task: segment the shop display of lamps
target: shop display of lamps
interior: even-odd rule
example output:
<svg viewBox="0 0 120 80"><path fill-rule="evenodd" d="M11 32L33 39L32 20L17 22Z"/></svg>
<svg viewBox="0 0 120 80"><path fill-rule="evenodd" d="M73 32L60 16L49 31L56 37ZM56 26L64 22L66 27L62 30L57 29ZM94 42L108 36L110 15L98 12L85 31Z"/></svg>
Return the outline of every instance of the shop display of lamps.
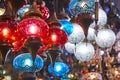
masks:
<svg viewBox="0 0 120 80"><path fill-rule="evenodd" d="M108 20L106 12L95 3L99 1L100 0L74 0L70 1L68 7L69 7L70 15L71 20L58 19L55 10L55 6L49 10L49 7L42 3L43 4L38 4L36 0L31 3L33 4L28 4L28 3L19 8L15 16L15 20L12 15L11 19L0 22L0 54L2 55L3 61L4 63L7 55L11 54L13 55L19 53L21 53L14 57L13 61L13 65L14 69L18 70L18 72L23 72L23 74L28 74L28 77L30 77L29 74L33 76L33 74L39 73L43 72L42 76L38 76L42 79L48 79L52 77L56 79L57 80L62 79L60 80L65 79L69 80L75 77L75 79L86 80L102 80L105 76L111 79L114 79L119 80L120 78L119 70L120 58L119 48L120 46L119 34L117 34L117 39L115 33L110 27L106 27L107 21ZM112 60L114 55L118 55L113 58L117 60L118 65L111 65L114 60ZM4 16L4 9L3 11L1 7L0 10L0 16ZM100 65L94 65L92 64L96 64L96 59L99 59ZM111 48L116 50L116 54L112 53L112 52ZM104 54L99 53L102 49ZM44 53L47 56L40 56ZM22 53L22 49L25 49L25 53L24 50ZM38 77L36 74L34 77ZM65 55L67 54L65 53L71 53L69 54ZM89 71L93 69L95 70L91 71ZM11 22L15 22L15 24L13 23ZM84 69L86 69L85 73ZM41 55L38 54L40 53ZM110 65L112 66L107 66Z"/></svg>

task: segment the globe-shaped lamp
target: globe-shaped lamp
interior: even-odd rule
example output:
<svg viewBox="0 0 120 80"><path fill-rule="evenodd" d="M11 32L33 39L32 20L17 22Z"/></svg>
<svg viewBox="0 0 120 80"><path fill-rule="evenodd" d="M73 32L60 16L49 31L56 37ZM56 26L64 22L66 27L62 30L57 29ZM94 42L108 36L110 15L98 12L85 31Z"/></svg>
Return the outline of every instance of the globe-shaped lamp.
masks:
<svg viewBox="0 0 120 80"><path fill-rule="evenodd" d="M49 28L47 24L44 20L36 18L25 18L27 19L23 19L18 25L18 29L21 34L22 35L26 37L38 37L42 38L47 36L49 32Z"/></svg>
<svg viewBox="0 0 120 80"><path fill-rule="evenodd" d="M103 80L101 74L100 74L96 72L90 72L86 74L82 77L83 79L84 80Z"/></svg>
<svg viewBox="0 0 120 80"><path fill-rule="evenodd" d="M94 29L90 27L89 26L87 38L90 42L91 41L95 40L96 36L95 31L95 29Z"/></svg>
<svg viewBox="0 0 120 80"><path fill-rule="evenodd" d="M63 29L69 36L73 31L73 27L72 23L66 20L60 20L60 22L62 25L61 24L61 29Z"/></svg>
<svg viewBox="0 0 120 80"><path fill-rule="evenodd" d="M70 69L68 65L66 63L60 62L55 62L53 66L51 63L48 67L48 71L51 75L56 76L63 76L69 73Z"/></svg>
<svg viewBox="0 0 120 80"><path fill-rule="evenodd" d="M68 40L69 42L74 44L77 43L78 43L84 40L85 37L84 32L82 28L79 24L75 23L73 23L73 30L72 35L71 33L68 37Z"/></svg>
<svg viewBox="0 0 120 80"><path fill-rule="evenodd" d="M76 46L76 51L74 55L75 55L76 59L83 62L88 61L93 58L95 51L93 45L91 43L87 43L83 42L79 44Z"/></svg>
<svg viewBox="0 0 120 80"><path fill-rule="evenodd" d="M65 31L59 28L51 28L49 29L49 33L48 38L47 36L44 40L44 44L48 44L46 45L52 44L63 45L67 42L68 38L68 37Z"/></svg>
<svg viewBox="0 0 120 80"><path fill-rule="evenodd" d="M43 59L39 56L37 54L35 61L33 62L32 58L30 54L31 53L23 53L25 54L21 54L16 57L15 58L13 62L13 67L19 71L22 72L33 72L41 70L43 67L44 63Z"/></svg>
<svg viewBox="0 0 120 80"><path fill-rule="evenodd" d="M107 78L110 80L119 80L120 78L120 67L117 68L117 67L113 68L112 68L108 70L107 74Z"/></svg>
<svg viewBox="0 0 120 80"><path fill-rule="evenodd" d="M68 42L66 43L65 44L65 50L69 53L74 53L75 51L75 44L73 44L69 42Z"/></svg>
<svg viewBox="0 0 120 80"><path fill-rule="evenodd" d="M0 9L0 16L4 14L6 10L7 9L1 8Z"/></svg>
<svg viewBox="0 0 120 80"><path fill-rule="evenodd" d="M23 18L25 13L28 11L29 11L30 7L30 5L28 4L26 5L25 5L18 9L17 14L20 18Z"/></svg>
<svg viewBox="0 0 120 80"><path fill-rule="evenodd" d="M72 0L69 4L69 8L72 14L76 16L80 13L84 13L87 12L93 14L94 14L94 9L95 3L94 5L95 1L96 0Z"/></svg>
<svg viewBox="0 0 120 80"><path fill-rule="evenodd" d="M50 13L49 9L45 6L39 6L39 4L37 8L39 8L37 9L41 11L43 15L42 14L42 19L46 20L47 19L49 18L50 14Z"/></svg>
<svg viewBox="0 0 120 80"><path fill-rule="evenodd" d="M96 38L96 42L99 47L103 48L107 48L113 46L114 42L115 44L116 38L115 33L110 29L102 29L100 30L99 30Z"/></svg>
<svg viewBox="0 0 120 80"><path fill-rule="evenodd" d="M103 9L99 8L98 13L98 20L97 24L100 30L107 22L107 15ZM92 28L96 27L95 26L95 21L89 26ZM95 16L96 15L93 15L93 19Z"/></svg>
<svg viewBox="0 0 120 80"><path fill-rule="evenodd" d="M11 34L12 36L12 27L11 29L12 25L10 23L6 22L0 22L0 40L10 40Z"/></svg>

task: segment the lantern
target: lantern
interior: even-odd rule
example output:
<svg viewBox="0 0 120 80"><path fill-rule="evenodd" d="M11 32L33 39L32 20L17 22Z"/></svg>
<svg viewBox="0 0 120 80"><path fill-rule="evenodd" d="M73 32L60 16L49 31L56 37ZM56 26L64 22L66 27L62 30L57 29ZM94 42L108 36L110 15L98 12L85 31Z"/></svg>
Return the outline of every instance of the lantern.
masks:
<svg viewBox="0 0 120 80"><path fill-rule="evenodd" d="M75 44L73 44L69 42L68 41L65 45L65 47L66 51L70 53L74 53L75 51Z"/></svg>
<svg viewBox="0 0 120 80"><path fill-rule="evenodd" d="M60 22L62 25L61 24L61 29L63 29L69 36L73 31L73 27L72 23L66 20L60 20Z"/></svg>
<svg viewBox="0 0 120 80"><path fill-rule="evenodd" d="M41 6L37 8L42 12L43 16L42 14L42 19L44 19L45 20L49 18L50 14L50 13L49 9L45 6Z"/></svg>
<svg viewBox="0 0 120 80"><path fill-rule="evenodd" d="M107 22L107 15L104 10L99 8L98 13L98 20L97 24L100 30ZM91 28L95 28L95 20L90 26ZM96 15L93 15L93 19L95 16Z"/></svg>
<svg viewBox="0 0 120 80"><path fill-rule="evenodd" d="M50 28L49 31L49 36L45 38L45 40L44 44L48 44L46 45L53 44L63 45L67 42L68 38L67 35L64 30L63 30L59 28Z"/></svg>
<svg viewBox="0 0 120 80"><path fill-rule="evenodd" d="M86 61L88 61L93 58L95 51L93 45L90 43L86 43L85 42L78 44L76 47L76 52L74 54L77 60L79 60L83 62Z"/></svg>
<svg viewBox="0 0 120 80"><path fill-rule="evenodd" d="M13 62L13 64L14 68L21 72L34 72L42 69L44 64L43 59L39 56L37 54L35 61L33 62L31 55L28 53L23 53L25 54L21 54L16 57L15 58Z"/></svg>
<svg viewBox="0 0 120 80"><path fill-rule="evenodd" d="M116 38L115 33L110 29L103 29L99 30L97 35L96 40L97 45L101 47L102 48L107 48L113 46L114 42L115 44Z"/></svg>
<svg viewBox="0 0 120 80"><path fill-rule="evenodd" d="M85 37L84 32L82 28L79 24L75 23L73 23L73 30L72 35L71 33L68 37L68 41L74 44L77 43L82 42L83 41Z"/></svg>
<svg viewBox="0 0 120 80"><path fill-rule="evenodd" d="M4 14L6 10L4 8L0 8L0 16Z"/></svg>
<svg viewBox="0 0 120 80"><path fill-rule="evenodd" d="M88 32L87 39L91 41L95 40L96 36L95 31L95 29L94 29L90 27L89 26Z"/></svg>
<svg viewBox="0 0 120 80"><path fill-rule="evenodd" d="M25 5L22 7L18 9L17 14L19 16L18 19L21 20L22 17L23 18L25 14L25 13L29 11L30 7L30 5L28 4L26 5ZM19 19L19 18L20 18L20 19Z"/></svg>
<svg viewBox="0 0 120 80"><path fill-rule="evenodd" d="M92 72L88 73L83 76L83 80L103 80L101 74L100 74L96 72Z"/></svg>
<svg viewBox="0 0 120 80"><path fill-rule="evenodd" d="M69 70L70 70L68 65L62 62L55 62L53 66L53 64L50 64L48 67L48 72L53 75L56 76L63 76L67 74L68 74Z"/></svg>
<svg viewBox="0 0 120 80"><path fill-rule="evenodd" d="M88 12L89 13L94 14L94 9L95 3L94 5L95 1L93 0L72 0L69 4L69 8L72 14L76 16L80 13L84 13Z"/></svg>
<svg viewBox="0 0 120 80"><path fill-rule="evenodd" d="M29 18L22 20L18 25L18 30L20 31L21 35L23 34L26 38L31 37L37 37L42 38L47 36L49 32L49 28L47 24L44 20L36 18Z"/></svg>
<svg viewBox="0 0 120 80"><path fill-rule="evenodd" d="M10 37L12 33L11 27L13 26L9 23L7 22L0 22L0 40L10 40Z"/></svg>

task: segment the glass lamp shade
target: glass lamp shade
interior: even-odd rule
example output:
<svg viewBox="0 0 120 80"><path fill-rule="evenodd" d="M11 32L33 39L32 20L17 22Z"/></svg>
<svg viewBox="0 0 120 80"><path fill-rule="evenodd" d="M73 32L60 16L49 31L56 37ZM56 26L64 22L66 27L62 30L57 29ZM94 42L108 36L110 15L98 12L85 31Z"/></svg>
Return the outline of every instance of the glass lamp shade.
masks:
<svg viewBox="0 0 120 80"><path fill-rule="evenodd" d="M65 48L68 53L74 53L75 51L75 44L73 44L69 42L68 41L65 45Z"/></svg>
<svg viewBox="0 0 120 80"><path fill-rule="evenodd" d="M21 54L16 57L15 58L13 62L13 67L19 71L22 72L33 72L41 70L43 67L44 63L43 59L39 56L37 54L35 61L33 62L31 55L28 53L23 53L25 54Z"/></svg>
<svg viewBox="0 0 120 80"><path fill-rule="evenodd" d="M107 78L110 80L119 80L120 78L120 67L116 68L112 68L108 70L107 74Z"/></svg>
<svg viewBox="0 0 120 80"><path fill-rule="evenodd" d="M113 46L114 42L115 44L116 38L115 33L110 29L102 29L100 30L99 30L96 38L96 42L99 47L103 48L107 48Z"/></svg>
<svg viewBox="0 0 120 80"><path fill-rule="evenodd" d="M12 32L11 39L12 44L13 48L12 52L13 50L13 52L17 52L24 46L25 38L19 31L16 26L15 28L14 26L14 31Z"/></svg>
<svg viewBox="0 0 120 80"><path fill-rule="evenodd" d="M29 11L30 7L30 5L28 4L26 5L25 5L22 7L18 9L17 14L20 18L23 18L25 13Z"/></svg>
<svg viewBox="0 0 120 80"><path fill-rule="evenodd" d="M72 0L69 4L69 8L72 14L76 16L80 13L84 13L87 12L93 14L94 14L94 9L95 3L94 5L95 1L96 0Z"/></svg>
<svg viewBox="0 0 120 80"><path fill-rule="evenodd" d="M23 20L18 24L18 29L21 34L22 35L26 37L38 37L42 38L47 36L49 32L49 28L47 24L44 20L36 18L27 18Z"/></svg>
<svg viewBox="0 0 120 80"><path fill-rule="evenodd" d="M68 65L62 62L55 62L53 66L51 63L48 67L48 71L51 75L56 76L63 76L69 73L70 69Z"/></svg>
<svg viewBox="0 0 120 80"><path fill-rule="evenodd" d="M49 36L48 37L44 39L44 44L48 45L49 44L54 44L63 45L67 42L68 38L68 37L65 31L59 28L50 28L49 31Z"/></svg>
<svg viewBox="0 0 120 80"><path fill-rule="evenodd" d="M12 31L11 27L12 27L10 23L6 22L0 22L0 40L10 40L11 34L12 36Z"/></svg>
<svg viewBox="0 0 120 80"><path fill-rule="evenodd" d="M1 8L0 9L0 16L4 14L6 10L7 9Z"/></svg>
<svg viewBox="0 0 120 80"><path fill-rule="evenodd" d="M75 23L73 23L73 30L72 35L71 33L68 37L68 41L74 44L77 43L82 42L83 41L85 37L84 32L82 28L79 24Z"/></svg>
<svg viewBox="0 0 120 80"><path fill-rule="evenodd" d="M98 23L97 24L100 30L107 22L107 15L104 10L99 8L98 13ZM95 26L95 21L89 26L92 28L96 27ZM93 15L93 19L95 16L96 15Z"/></svg>
<svg viewBox="0 0 120 80"><path fill-rule="evenodd" d="M95 40L96 34L95 33L95 29L91 28L92 27L89 27L88 32L87 39L91 41Z"/></svg>
<svg viewBox="0 0 120 80"><path fill-rule="evenodd" d="M42 14L42 19L46 20L47 19L49 18L50 14L50 13L49 9L45 6L38 6L37 8L41 11L43 15Z"/></svg>
<svg viewBox="0 0 120 80"><path fill-rule="evenodd" d="M92 72L85 74L82 78L82 80L103 80L101 74L100 74L96 72Z"/></svg>
<svg viewBox="0 0 120 80"><path fill-rule="evenodd" d="M66 20L59 20L61 24L61 29L63 29L69 36L73 31L73 27L72 23Z"/></svg>
<svg viewBox="0 0 120 80"><path fill-rule="evenodd" d="M78 44L76 47L76 52L74 54L77 60L82 61L83 62L88 61L93 58L95 51L93 45L90 43L86 43L85 42Z"/></svg>

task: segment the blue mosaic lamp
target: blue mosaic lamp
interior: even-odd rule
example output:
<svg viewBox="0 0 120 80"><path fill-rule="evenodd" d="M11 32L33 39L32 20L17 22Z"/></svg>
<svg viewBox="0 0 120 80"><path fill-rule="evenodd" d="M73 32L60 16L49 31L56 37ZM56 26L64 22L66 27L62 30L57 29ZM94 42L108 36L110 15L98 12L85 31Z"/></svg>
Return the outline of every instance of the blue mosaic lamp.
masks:
<svg viewBox="0 0 120 80"><path fill-rule="evenodd" d="M31 53L23 53L25 54L21 54L16 57L15 58L13 62L13 67L19 71L22 72L33 72L41 70L43 67L44 63L43 59L39 56L37 54L35 61L33 62L32 58L30 54Z"/></svg>
<svg viewBox="0 0 120 80"><path fill-rule="evenodd" d="M72 23L66 20L59 20L61 24L61 29L63 29L69 36L73 31L73 27Z"/></svg>
<svg viewBox="0 0 120 80"><path fill-rule="evenodd" d="M69 73L70 72L70 68L66 63L60 62L55 62L53 66L51 63L48 67L48 72L54 76L60 76L60 77L65 75Z"/></svg>
<svg viewBox="0 0 120 80"><path fill-rule="evenodd" d="M28 11L29 11L30 7L30 5L28 4L22 7L17 11L17 15L21 17L22 18L23 18L25 13Z"/></svg>
<svg viewBox="0 0 120 80"><path fill-rule="evenodd" d="M94 14L95 4L95 0L72 0L69 4L69 8L71 13L75 16L76 16L80 13L84 13L87 12L91 14Z"/></svg>

